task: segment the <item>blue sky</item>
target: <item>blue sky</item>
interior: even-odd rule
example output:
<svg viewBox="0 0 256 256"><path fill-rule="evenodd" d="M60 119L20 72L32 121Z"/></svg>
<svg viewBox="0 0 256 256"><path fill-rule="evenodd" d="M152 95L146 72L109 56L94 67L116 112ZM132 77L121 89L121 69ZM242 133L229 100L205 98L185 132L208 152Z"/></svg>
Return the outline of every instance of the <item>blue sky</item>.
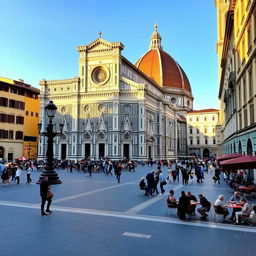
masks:
<svg viewBox="0 0 256 256"><path fill-rule="evenodd" d="M37 88L40 79L59 79L70 78L78 75L78 57L77 46L88 44L97 38L97 32L102 31L102 38L111 41L120 41L126 46L122 54L133 63L148 50L150 37L153 31L154 22L158 24L158 30L162 38L163 49L173 57L184 69L190 81L194 98L194 109L211 108L218 108L217 94L218 90L217 57L216 52L216 10L214 6L214 0L141 0L119 1L115 0L107 1L99 0L95 1L81 0L46 0L42 1L34 0L0 0L0 30L1 34L0 45L0 76L16 79L21 78Z"/></svg>

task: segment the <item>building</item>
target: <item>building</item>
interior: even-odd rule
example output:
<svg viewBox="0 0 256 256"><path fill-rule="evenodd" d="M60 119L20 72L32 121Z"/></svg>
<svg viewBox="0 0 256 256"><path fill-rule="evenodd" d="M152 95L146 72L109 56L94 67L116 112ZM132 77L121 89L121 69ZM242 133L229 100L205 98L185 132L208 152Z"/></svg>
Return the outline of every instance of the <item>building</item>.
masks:
<svg viewBox="0 0 256 256"><path fill-rule="evenodd" d="M250 155L255 155L256 149L256 126L255 122L256 118L255 108L256 104L256 0L240 0L229 0L228 9L225 18L225 34L223 44L223 51L219 65L221 69L221 73L219 89L219 95L221 114L222 149L224 154L235 153Z"/></svg>
<svg viewBox="0 0 256 256"><path fill-rule="evenodd" d="M119 42L109 42L101 38L100 32L98 39L87 45L78 47L79 57L79 76L64 80L40 81L41 90L40 99L40 118L43 130L47 126L47 119L43 108L51 99L58 107L55 120L56 124L64 122L64 131L62 136L55 139L54 151L56 159L68 159L79 160L89 157L96 159L103 157L109 157L113 159L123 159L146 160L150 158L155 159L169 159L181 155L187 154L185 124L183 114L193 108L193 98L189 81L185 73L178 63L168 54L162 50L161 38L156 26L150 40L150 49L134 65L122 56L123 44ZM39 152L39 159L44 159L47 145L45 137L40 137ZM183 137L177 139L178 129Z"/></svg>
<svg viewBox="0 0 256 256"><path fill-rule="evenodd" d="M216 132L216 127L218 123L219 119L219 110L215 109L203 109L201 110L197 110L191 111L187 113L187 139L188 149L189 155L194 155L204 157L208 157L217 155Z"/></svg>
<svg viewBox="0 0 256 256"><path fill-rule="evenodd" d="M27 84L22 80L18 81L6 78L0 77L0 92L1 90L0 99L0 159L11 161L18 158L23 157L34 159L37 159L37 144L38 130L37 126L39 118L39 101L38 96L40 92L39 90Z"/></svg>

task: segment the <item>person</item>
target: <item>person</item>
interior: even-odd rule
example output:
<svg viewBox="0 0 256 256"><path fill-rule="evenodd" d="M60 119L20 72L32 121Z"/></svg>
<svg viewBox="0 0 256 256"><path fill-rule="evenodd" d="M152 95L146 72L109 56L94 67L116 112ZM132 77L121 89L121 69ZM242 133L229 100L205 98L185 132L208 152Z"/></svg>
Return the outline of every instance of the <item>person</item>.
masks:
<svg viewBox="0 0 256 256"><path fill-rule="evenodd" d="M12 180L10 181L14 182L15 180L16 172L16 168L14 164L12 162L11 167L11 172Z"/></svg>
<svg viewBox="0 0 256 256"><path fill-rule="evenodd" d="M9 179L8 172L5 168L4 171L3 171L1 176L2 182L3 183L9 182L8 181Z"/></svg>
<svg viewBox="0 0 256 256"><path fill-rule="evenodd" d="M207 216L208 216L207 213L208 212L209 212L211 207L211 203L201 194L199 194L199 199L201 206L202 207L198 208L198 212L202 215L200 218L202 220L206 220Z"/></svg>
<svg viewBox="0 0 256 256"><path fill-rule="evenodd" d="M189 197L190 205L188 207L187 212L191 214L192 216L196 216L195 212L196 206L196 204L191 204L191 201L197 202L198 201L196 197L189 191L187 194L188 199Z"/></svg>
<svg viewBox="0 0 256 256"><path fill-rule="evenodd" d="M49 195L50 190L50 186L48 182L48 176L44 176L43 179L43 180L40 185L40 189L41 203L41 215L43 216L48 214L46 213L52 213L51 209L50 211L50 206L52 202L52 196ZM44 207L47 200L47 206L46 211L44 211Z"/></svg>
<svg viewBox="0 0 256 256"><path fill-rule="evenodd" d="M169 195L166 200L167 206L173 208L177 208L178 206L178 204L176 198L174 196L174 190L170 190Z"/></svg>
<svg viewBox="0 0 256 256"><path fill-rule="evenodd" d="M4 171L6 168L3 162L3 161L0 160L0 174L2 179L2 183L4 183L4 181L2 177L2 175Z"/></svg>
<svg viewBox="0 0 256 256"><path fill-rule="evenodd" d="M26 169L27 179L27 184L30 184L32 180L31 177L31 173L32 169L31 166L28 166L27 171Z"/></svg>
<svg viewBox="0 0 256 256"><path fill-rule="evenodd" d="M242 211L236 212L235 214L236 222L233 224L237 224L235 225L239 224L240 219L244 216L245 217L249 217L252 210L252 208L248 203L246 199L242 199L241 201L242 207L243 205Z"/></svg>
<svg viewBox="0 0 256 256"><path fill-rule="evenodd" d="M20 178L22 171L21 172L21 168L18 164L16 171L15 178L17 182L18 185L20 182Z"/></svg>
<svg viewBox="0 0 256 256"><path fill-rule="evenodd" d="M231 203L235 204L233 203L239 203L243 198L241 197L239 192L237 191L235 191L233 196L229 199L228 203L233 204ZM241 208L233 208L233 210L230 218L228 219L233 220L235 217L235 213L241 211Z"/></svg>
<svg viewBox="0 0 256 256"><path fill-rule="evenodd" d="M200 183L201 177L201 169L200 164L199 166L196 162L194 166L195 170L195 174L197 178L197 183Z"/></svg>
<svg viewBox="0 0 256 256"><path fill-rule="evenodd" d="M147 183L148 185L148 192L149 196L152 196L153 191L154 187L154 181L155 183L154 176L154 171L149 172L146 176Z"/></svg>
<svg viewBox="0 0 256 256"><path fill-rule="evenodd" d="M183 185L188 185L186 183L188 179L187 178L187 172L185 168L181 167L179 168L181 168L182 178L183 181L182 182Z"/></svg>
<svg viewBox="0 0 256 256"><path fill-rule="evenodd" d="M181 197L179 198L178 211L178 215L181 221L182 220L186 220L186 216L187 210L190 204L190 199L189 199L184 191L181 192Z"/></svg>
<svg viewBox="0 0 256 256"><path fill-rule="evenodd" d="M165 193L164 186L165 185L167 184L164 174L160 169L159 172L159 176L160 184L161 194L164 194Z"/></svg>
<svg viewBox="0 0 256 256"><path fill-rule="evenodd" d="M156 192L154 193L159 194L158 190L158 186L157 186L159 182L159 168L161 167L158 167L158 170L154 171L154 178L153 189L153 193Z"/></svg>
<svg viewBox="0 0 256 256"><path fill-rule="evenodd" d="M223 220L225 223L225 219L229 214L228 210L227 210L223 201L224 201L224 197L223 195L219 195L217 199L214 204L215 210L217 214L222 214L223 216Z"/></svg>
<svg viewBox="0 0 256 256"><path fill-rule="evenodd" d="M254 225L255 223L256 225L256 205L254 205L250 215L250 223Z"/></svg>
<svg viewBox="0 0 256 256"><path fill-rule="evenodd" d="M115 171L116 177L119 184L120 182L120 180L122 168L122 164L120 162L118 163L117 164Z"/></svg>
<svg viewBox="0 0 256 256"><path fill-rule="evenodd" d="M215 184L218 180L218 184L220 184L220 171L219 166L216 166L215 171L215 177L214 182Z"/></svg>
<svg viewBox="0 0 256 256"><path fill-rule="evenodd" d="M145 195L147 196L148 195L147 190L147 186L146 181L144 177L142 177L139 184L139 188L142 190L145 190Z"/></svg>
<svg viewBox="0 0 256 256"><path fill-rule="evenodd" d="M87 164L87 169L91 178L92 175L92 171L94 166L92 162L89 160Z"/></svg>

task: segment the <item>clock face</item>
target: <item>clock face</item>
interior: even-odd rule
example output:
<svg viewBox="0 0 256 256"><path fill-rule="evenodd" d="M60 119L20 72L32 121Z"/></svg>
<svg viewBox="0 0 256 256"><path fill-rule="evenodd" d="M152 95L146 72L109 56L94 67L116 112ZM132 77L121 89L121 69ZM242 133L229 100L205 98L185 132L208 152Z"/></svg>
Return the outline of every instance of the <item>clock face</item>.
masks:
<svg viewBox="0 0 256 256"><path fill-rule="evenodd" d="M109 76L109 72L107 68L102 66L99 66L93 69L91 77L93 82L96 84L100 85L106 83L108 80Z"/></svg>

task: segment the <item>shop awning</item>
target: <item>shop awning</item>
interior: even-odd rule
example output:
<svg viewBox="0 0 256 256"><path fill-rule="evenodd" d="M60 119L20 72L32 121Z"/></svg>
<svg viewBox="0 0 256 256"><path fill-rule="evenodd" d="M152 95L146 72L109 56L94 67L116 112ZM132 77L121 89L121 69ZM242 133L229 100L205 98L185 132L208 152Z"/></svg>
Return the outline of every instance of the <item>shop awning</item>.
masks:
<svg viewBox="0 0 256 256"><path fill-rule="evenodd" d="M232 154L223 155L217 158L218 161L223 161L224 160L231 159L243 156L243 155L236 153Z"/></svg>
<svg viewBox="0 0 256 256"><path fill-rule="evenodd" d="M223 161L220 162L220 164L224 170L230 170L247 169L255 169L256 167L256 156L252 156L244 155L245 156L238 157L236 158Z"/></svg>

